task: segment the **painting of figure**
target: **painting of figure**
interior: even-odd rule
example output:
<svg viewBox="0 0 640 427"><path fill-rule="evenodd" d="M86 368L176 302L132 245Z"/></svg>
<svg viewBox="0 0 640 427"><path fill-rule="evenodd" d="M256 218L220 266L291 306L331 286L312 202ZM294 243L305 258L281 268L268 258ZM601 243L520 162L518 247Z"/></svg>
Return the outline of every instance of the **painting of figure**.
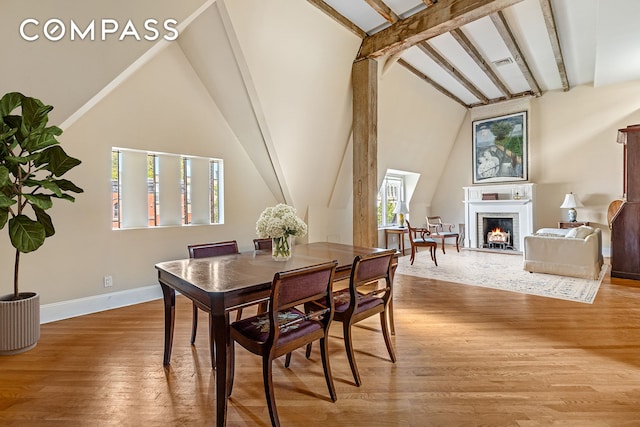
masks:
<svg viewBox="0 0 640 427"><path fill-rule="evenodd" d="M493 118L473 121L473 183L478 184L498 182L521 181L526 181L528 168L527 143L527 120L526 111Z"/></svg>

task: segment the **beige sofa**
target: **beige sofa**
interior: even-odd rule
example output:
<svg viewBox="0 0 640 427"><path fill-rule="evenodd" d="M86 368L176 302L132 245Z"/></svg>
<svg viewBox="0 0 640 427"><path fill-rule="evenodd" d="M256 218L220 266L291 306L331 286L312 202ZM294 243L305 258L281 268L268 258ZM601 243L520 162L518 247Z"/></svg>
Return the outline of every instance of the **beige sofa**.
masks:
<svg viewBox="0 0 640 427"><path fill-rule="evenodd" d="M544 228L539 230L533 235L524 237L524 269L529 272L544 273L592 279L598 279L603 264L602 247L602 234L600 229L583 226L570 229L562 229Z"/></svg>

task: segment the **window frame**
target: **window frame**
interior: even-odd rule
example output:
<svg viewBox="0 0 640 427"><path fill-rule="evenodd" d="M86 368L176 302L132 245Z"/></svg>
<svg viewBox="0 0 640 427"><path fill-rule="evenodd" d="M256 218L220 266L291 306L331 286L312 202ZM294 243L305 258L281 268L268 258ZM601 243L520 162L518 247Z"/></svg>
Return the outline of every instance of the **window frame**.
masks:
<svg viewBox="0 0 640 427"><path fill-rule="evenodd" d="M223 167L224 159L117 147L111 147L111 181L112 203L111 221L113 230L200 225L223 225L224 212L222 195L224 186ZM146 217L145 224L141 222L140 212L133 208L127 211L127 207L123 205L123 190L128 184L127 178L123 172L123 157L130 153L133 159L146 155ZM192 197L207 197L207 201L198 204L198 215L194 223L192 209ZM160 221L163 203L168 203L169 215L165 215L164 223ZM199 162L199 173L194 177L192 169L192 162L196 158ZM193 179L197 179L199 195L191 195ZM129 175L141 177L141 162L136 160L135 169L139 170ZM129 178L134 187L140 188L141 183L140 178ZM126 225L127 215L135 215L134 224ZM173 163L175 167L171 166L173 160L160 160L164 157L179 159L180 165ZM140 199L135 196L132 201L139 206ZM162 167L169 164L169 171L163 173ZM176 188L176 177L181 181ZM214 164L218 174L213 175ZM167 190L163 189L163 183L167 183Z"/></svg>

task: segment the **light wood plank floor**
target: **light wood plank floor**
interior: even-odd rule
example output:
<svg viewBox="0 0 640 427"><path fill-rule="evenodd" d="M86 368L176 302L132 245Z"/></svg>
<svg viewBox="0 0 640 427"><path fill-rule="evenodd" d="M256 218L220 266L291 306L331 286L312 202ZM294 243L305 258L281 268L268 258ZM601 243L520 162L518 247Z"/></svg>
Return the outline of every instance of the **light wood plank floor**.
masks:
<svg viewBox="0 0 640 427"><path fill-rule="evenodd" d="M275 391L281 422L289 426L600 426L640 426L640 282L606 278L593 305L589 305L397 275L395 302L397 364L389 361L376 316L355 330L356 355L364 385L355 388L344 352L339 323L332 326L331 361L339 401L331 403L324 381L317 344L309 362L301 351L295 352L290 369L284 369L283 360L275 361ZM189 345L191 303L178 296L176 330L171 368L162 368L163 334L163 312L161 300L43 325L41 339L35 349L21 355L0 357L0 425L39 426L151 426L212 425L215 418L214 391L215 372L211 370L206 335L206 317L202 315L200 333L195 347ZM237 346L236 380L228 414L228 426L269 426L262 382L260 359Z"/></svg>

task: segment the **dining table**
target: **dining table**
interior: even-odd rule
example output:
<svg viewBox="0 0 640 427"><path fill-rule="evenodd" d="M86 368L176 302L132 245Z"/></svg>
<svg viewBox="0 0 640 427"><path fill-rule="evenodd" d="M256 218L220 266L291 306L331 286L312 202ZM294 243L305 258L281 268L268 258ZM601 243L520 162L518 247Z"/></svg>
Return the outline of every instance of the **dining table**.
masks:
<svg viewBox="0 0 640 427"><path fill-rule="evenodd" d="M161 262L155 265L163 295L165 320L163 365L170 365L175 319L175 303L176 291L193 301L198 307L210 315L210 343L212 357L215 353L216 426L224 426L226 422L228 378L231 371L229 311L257 303L263 303L268 300L273 277L278 272L301 268L336 260L337 264L334 281L349 279L353 262L356 256L385 251L385 249L364 247L330 242L316 242L293 245L291 258L286 261L277 261L272 258L271 251L252 251L222 256L196 259L192 258ZM392 261L393 266L397 266L397 252ZM390 321L393 329L392 317Z"/></svg>

